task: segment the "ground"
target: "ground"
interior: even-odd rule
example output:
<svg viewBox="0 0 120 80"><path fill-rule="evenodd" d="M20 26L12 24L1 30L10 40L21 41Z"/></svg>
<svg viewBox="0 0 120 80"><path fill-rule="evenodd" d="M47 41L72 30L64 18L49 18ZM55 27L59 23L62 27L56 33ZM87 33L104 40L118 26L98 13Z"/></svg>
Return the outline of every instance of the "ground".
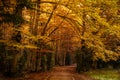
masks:
<svg viewBox="0 0 120 80"><path fill-rule="evenodd" d="M4 78L0 79L1 80L96 80L94 79L93 79L90 77L84 74L85 73L77 74L75 71L75 66L61 66L63 67L59 66L57 67L53 67L55 68L51 71L42 73L32 73L28 74L23 77L19 78L6 78L2 79Z"/></svg>

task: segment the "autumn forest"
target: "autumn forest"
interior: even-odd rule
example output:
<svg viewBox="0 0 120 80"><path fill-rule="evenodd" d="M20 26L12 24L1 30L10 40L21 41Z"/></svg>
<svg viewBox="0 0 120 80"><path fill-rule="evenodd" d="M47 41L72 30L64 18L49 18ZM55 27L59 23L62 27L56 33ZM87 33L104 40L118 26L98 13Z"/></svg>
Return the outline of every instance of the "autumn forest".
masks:
<svg viewBox="0 0 120 80"><path fill-rule="evenodd" d="M116 71L116 76L120 71L120 0L0 0L0 80L10 80L8 79L2 79L2 77L6 78L7 77L12 78L16 78L13 80L98 80L98 78L91 76L90 72L95 71L97 72L105 69L105 72L110 71ZM40 74L38 78L34 79L29 77L29 79L24 76L27 75L37 75ZM43 74L52 74L53 77L42 79ZM56 74L59 74L60 71L64 71L64 76L58 75L64 78L55 77ZM99 78L99 80L120 80L120 75L118 79L105 79ZM67 73L67 76L75 75L70 78L65 76ZM88 75L89 79L85 79L86 75ZM23 79L15 79L21 77ZM115 73L110 73L113 74ZM12 80L14 79L9 79Z"/></svg>

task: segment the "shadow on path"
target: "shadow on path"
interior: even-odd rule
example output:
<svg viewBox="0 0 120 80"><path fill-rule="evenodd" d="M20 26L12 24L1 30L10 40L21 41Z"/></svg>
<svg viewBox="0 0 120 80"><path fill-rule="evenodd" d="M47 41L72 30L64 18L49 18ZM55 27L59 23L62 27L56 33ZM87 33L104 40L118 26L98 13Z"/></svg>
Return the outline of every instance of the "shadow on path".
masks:
<svg viewBox="0 0 120 80"><path fill-rule="evenodd" d="M93 79L90 77L86 75L82 74L77 74L75 71L75 67L76 69L75 65L71 65L73 66L58 66L54 67L52 71L48 72L36 73L31 73L24 76L26 77L16 78L10 78L0 79L1 80L96 80L94 79Z"/></svg>

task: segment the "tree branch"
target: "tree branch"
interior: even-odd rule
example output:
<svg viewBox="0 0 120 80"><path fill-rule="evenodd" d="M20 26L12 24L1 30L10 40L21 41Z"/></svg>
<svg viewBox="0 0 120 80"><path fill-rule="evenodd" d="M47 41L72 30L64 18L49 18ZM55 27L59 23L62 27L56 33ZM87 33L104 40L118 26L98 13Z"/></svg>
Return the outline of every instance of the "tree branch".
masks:
<svg viewBox="0 0 120 80"><path fill-rule="evenodd" d="M43 29L43 31L41 35L44 36L45 34L46 29L52 17L54 12L57 7L59 2L56 4L55 5L52 11L52 12L49 17L48 20L45 25Z"/></svg>

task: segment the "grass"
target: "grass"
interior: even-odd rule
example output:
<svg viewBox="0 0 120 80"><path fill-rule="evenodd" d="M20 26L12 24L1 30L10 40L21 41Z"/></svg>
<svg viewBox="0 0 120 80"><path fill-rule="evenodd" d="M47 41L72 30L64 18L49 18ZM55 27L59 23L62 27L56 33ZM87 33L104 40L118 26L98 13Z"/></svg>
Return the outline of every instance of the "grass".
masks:
<svg viewBox="0 0 120 80"><path fill-rule="evenodd" d="M85 73L88 75L94 78L94 79L101 80L120 80L120 72L117 71L119 70L107 69L103 69L101 70L95 70L87 72Z"/></svg>

